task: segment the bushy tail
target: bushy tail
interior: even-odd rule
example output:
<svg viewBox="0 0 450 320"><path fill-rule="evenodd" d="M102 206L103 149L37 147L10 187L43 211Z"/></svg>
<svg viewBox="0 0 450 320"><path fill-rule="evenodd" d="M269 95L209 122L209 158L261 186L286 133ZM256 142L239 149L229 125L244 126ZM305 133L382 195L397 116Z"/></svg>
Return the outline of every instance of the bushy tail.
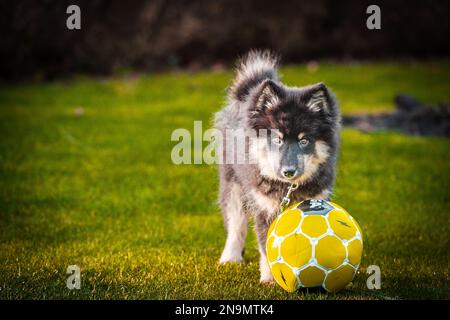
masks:
<svg viewBox="0 0 450 320"><path fill-rule="evenodd" d="M267 50L262 51L258 50L252 50L240 60L238 62L236 70L236 76L233 83L229 89L228 94L230 101L245 101L251 90L267 79L278 80L277 72L278 58L275 54Z"/></svg>

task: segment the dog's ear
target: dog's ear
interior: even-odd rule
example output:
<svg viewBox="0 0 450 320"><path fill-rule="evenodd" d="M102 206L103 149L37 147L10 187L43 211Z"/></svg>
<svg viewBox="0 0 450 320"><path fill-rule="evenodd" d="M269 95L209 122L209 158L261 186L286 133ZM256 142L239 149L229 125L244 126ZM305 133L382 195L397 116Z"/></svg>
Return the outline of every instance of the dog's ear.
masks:
<svg viewBox="0 0 450 320"><path fill-rule="evenodd" d="M278 103L283 95L283 89L276 83L273 80L267 79L260 86L257 97L256 102L256 110L270 109L274 108Z"/></svg>
<svg viewBox="0 0 450 320"><path fill-rule="evenodd" d="M307 88L306 96L307 100L306 105L308 109L314 112L325 111L323 112L329 113L331 112L334 104L334 100L325 84L321 83L316 84L311 86Z"/></svg>

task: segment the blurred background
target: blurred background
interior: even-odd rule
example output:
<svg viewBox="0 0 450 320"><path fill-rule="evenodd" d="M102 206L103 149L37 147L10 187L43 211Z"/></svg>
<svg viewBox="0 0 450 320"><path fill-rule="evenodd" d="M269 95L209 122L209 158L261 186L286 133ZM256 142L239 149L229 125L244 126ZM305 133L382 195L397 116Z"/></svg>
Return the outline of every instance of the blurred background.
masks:
<svg viewBox="0 0 450 320"><path fill-rule="evenodd" d="M425 1L353 1L317 0L313 1L221 0L212 1L208 0L191 1L187 0L139 0L129 1L113 0L81 1L21 0L17 1L0 1L0 36L1 40L0 57L0 76L2 80L27 78L50 79L74 73L105 74L127 70L140 70L149 71L178 68L198 69L208 67L220 68L223 64L228 65L240 54L244 54L250 48L271 48L281 53L285 62L301 62L313 59L336 59L340 60L394 58L434 58L450 55L450 18L450 2L445 0ZM366 8L371 4L378 4L382 9L382 30L367 30L366 25ZM70 31L65 27L67 16L66 9L71 3L81 6L81 30Z"/></svg>

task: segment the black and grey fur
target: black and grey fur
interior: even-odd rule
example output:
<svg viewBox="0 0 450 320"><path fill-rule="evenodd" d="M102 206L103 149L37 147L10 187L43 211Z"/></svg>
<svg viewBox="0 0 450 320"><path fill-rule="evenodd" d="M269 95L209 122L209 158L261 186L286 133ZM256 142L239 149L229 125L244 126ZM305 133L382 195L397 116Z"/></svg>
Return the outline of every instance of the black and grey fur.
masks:
<svg viewBox="0 0 450 320"><path fill-rule="evenodd" d="M255 229L259 243L261 282L273 282L265 254L266 234L271 223L279 213L279 204L291 183L298 183L300 187L292 193L292 201L300 201L306 199L327 199L332 191L335 174L335 165L339 138L339 111L333 95L327 87L321 83L299 88L285 86L277 78L277 59L270 52L252 51L239 62L236 77L228 92L228 104L215 116L215 127L223 132L227 129L266 129L278 132L279 137L265 141L262 147L247 146L248 152L253 154L258 162L254 164L223 164L219 166L220 174L220 202L227 232L227 239L220 261L222 263L242 261L249 216L253 216L255 220ZM279 147L273 149L274 144Z"/></svg>

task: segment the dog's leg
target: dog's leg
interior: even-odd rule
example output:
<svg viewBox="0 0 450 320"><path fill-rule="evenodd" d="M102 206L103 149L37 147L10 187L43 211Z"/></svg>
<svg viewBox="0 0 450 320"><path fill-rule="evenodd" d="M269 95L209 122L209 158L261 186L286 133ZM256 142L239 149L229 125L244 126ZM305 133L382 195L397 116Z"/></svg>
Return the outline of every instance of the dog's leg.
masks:
<svg viewBox="0 0 450 320"><path fill-rule="evenodd" d="M267 260L266 253L266 246L267 234L270 224L267 220L264 214L260 213L261 214L255 216L255 229L258 241L258 246L260 254L260 282L268 284L275 282L273 277Z"/></svg>
<svg viewBox="0 0 450 320"><path fill-rule="evenodd" d="M243 204L241 198L241 194L239 185L230 181L230 188L221 194L222 199L221 200L225 224L227 231L227 237L225 246L220 259L220 263L223 264L229 262L241 262L243 258L243 254L248 226L247 214L243 208Z"/></svg>

